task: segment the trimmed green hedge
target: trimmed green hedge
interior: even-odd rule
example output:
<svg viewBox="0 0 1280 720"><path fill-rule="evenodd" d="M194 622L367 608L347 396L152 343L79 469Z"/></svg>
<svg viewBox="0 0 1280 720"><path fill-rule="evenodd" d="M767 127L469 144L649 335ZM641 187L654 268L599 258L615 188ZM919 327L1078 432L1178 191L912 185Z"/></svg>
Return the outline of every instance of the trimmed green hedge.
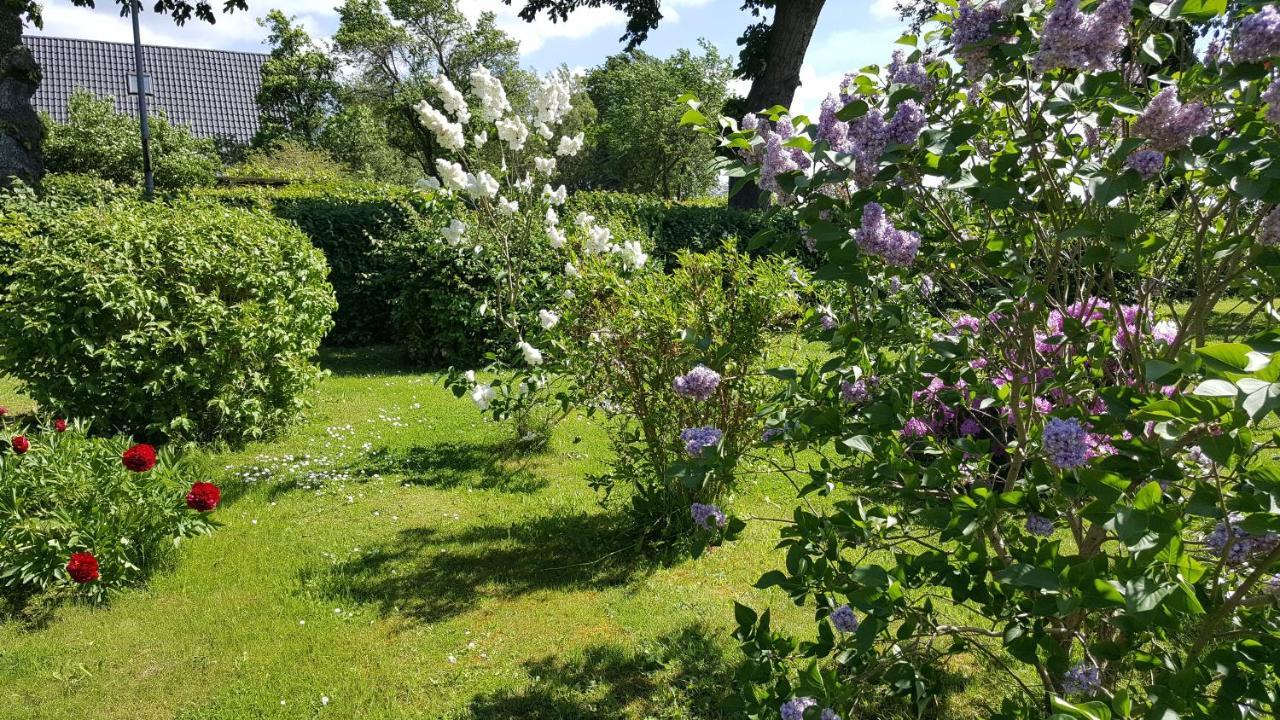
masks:
<svg viewBox="0 0 1280 720"><path fill-rule="evenodd" d="M459 264L451 255L429 247L448 220L427 195L408 187L364 182L341 181L272 187L245 186L196 190L192 194L215 199L230 206L265 210L297 224L326 255L339 304L334 329L325 342L337 345L394 344L405 346L414 359L433 362L472 355L487 348L494 338L469 336L487 332L480 322L455 316L482 294L473 260ZM726 238L738 238L742 244L769 226L762 212L744 213L727 207L722 198L677 203L649 196L610 192L579 192L572 196L560 215L569 223L578 212L590 213L620 236L646 235L655 260L670 266L679 250L703 252L718 250ZM438 317L419 319L423 313L436 313Z"/></svg>
<svg viewBox="0 0 1280 720"><path fill-rule="evenodd" d="M264 210L296 224L325 255L331 270L330 280L339 300L334 329L326 339L326 343L349 346L393 342L392 306L398 290L394 281L395 273L386 250L387 243L395 236L421 224L427 201L421 192L401 186L356 182L335 182L286 186L277 188L242 186L197 191L199 196L215 199L229 206Z"/></svg>
<svg viewBox="0 0 1280 720"><path fill-rule="evenodd" d="M755 236L772 226L764 212L745 212L729 208L722 197L676 202L653 196L600 191L580 191L571 196L562 215L570 220L579 212L586 212L611 225L618 223L630 226L651 238L653 249L652 257L670 268L677 253L685 249L697 252L711 252L719 250L726 239L736 238L742 248Z"/></svg>

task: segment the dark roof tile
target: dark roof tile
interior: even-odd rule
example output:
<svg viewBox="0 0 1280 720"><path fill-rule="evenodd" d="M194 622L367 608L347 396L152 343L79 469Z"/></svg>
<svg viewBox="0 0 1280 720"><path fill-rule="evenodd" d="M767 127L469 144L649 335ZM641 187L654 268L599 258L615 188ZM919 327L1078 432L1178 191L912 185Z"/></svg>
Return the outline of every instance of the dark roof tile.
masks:
<svg viewBox="0 0 1280 720"><path fill-rule="evenodd" d="M196 135L246 142L252 139L260 126L256 98L261 80L261 68L268 55L257 53L155 46L144 46L145 71L152 79L151 107L163 112L173 122L188 125ZM128 78L135 73L132 44L39 36L24 36L23 40L43 70L43 81L32 101L37 110L47 112L60 123L67 121L67 103L75 89L83 88L101 96L114 97L118 111L137 117L136 99L128 94Z"/></svg>

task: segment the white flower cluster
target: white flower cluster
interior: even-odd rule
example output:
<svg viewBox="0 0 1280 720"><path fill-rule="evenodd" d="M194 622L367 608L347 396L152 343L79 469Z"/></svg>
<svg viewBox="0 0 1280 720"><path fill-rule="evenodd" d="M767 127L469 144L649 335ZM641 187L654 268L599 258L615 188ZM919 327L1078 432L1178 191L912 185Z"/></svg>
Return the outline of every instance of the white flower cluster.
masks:
<svg viewBox="0 0 1280 720"><path fill-rule="evenodd" d="M514 151L518 151L523 148L528 138L529 132L528 127L517 117L513 117L497 120L496 127L499 139L506 143Z"/></svg>
<svg viewBox="0 0 1280 720"><path fill-rule="evenodd" d="M557 162L555 158L541 157L536 157L534 160L535 168L539 174L547 176L554 174L557 166Z"/></svg>
<svg viewBox="0 0 1280 720"><path fill-rule="evenodd" d="M507 115L512 109L500 80L495 77L484 67L480 66L470 73L473 91L479 99L481 106L481 117L486 122L495 122Z"/></svg>
<svg viewBox="0 0 1280 720"><path fill-rule="evenodd" d="M579 133L575 136L563 136L560 140L557 151L557 155L564 157L571 157L577 155L581 150L584 144L585 138L584 133Z"/></svg>
<svg viewBox="0 0 1280 720"><path fill-rule="evenodd" d="M464 239L467 227L461 220L453 219L448 227L445 228L441 231L444 238L452 245L459 245Z"/></svg>
<svg viewBox="0 0 1280 720"><path fill-rule="evenodd" d="M559 206L564 204L567 199L567 188L562 184L557 188L553 190L549 184L545 184L543 191L543 198L549 203L554 206Z"/></svg>
<svg viewBox="0 0 1280 720"><path fill-rule="evenodd" d="M425 100L416 105L416 110L423 125L432 132L443 147L455 151L461 150L465 145L465 134L462 124L451 122L448 117Z"/></svg>
<svg viewBox="0 0 1280 720"><path fill-rule="evenodd" d="M540 81L540 90L535 98L536 115L540 128L557 125L572 108L572 87L569 79L563 72L547 77ZM546 140L551 138L545 134Z"/></svg>
<svg viewBox="0 0 1280 720"><path fill-rule="evenodd" d="M429 82L440 95L446 111L452 115L459 123L465 124L470 120L471 116L470 110L465 98L448 77L443 74L439 74Z"/></svg>

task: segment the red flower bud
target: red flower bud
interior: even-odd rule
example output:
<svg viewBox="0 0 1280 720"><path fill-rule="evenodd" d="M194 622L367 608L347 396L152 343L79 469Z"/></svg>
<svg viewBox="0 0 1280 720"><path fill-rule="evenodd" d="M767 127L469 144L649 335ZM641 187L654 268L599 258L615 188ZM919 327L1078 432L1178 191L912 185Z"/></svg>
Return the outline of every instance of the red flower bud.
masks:
<svg viewBox="0 0 1280 720"><path fill-rule="evenodd" d="M93 582L99 578L99 563L91 553L82 552L72 554L65 568L75 583L84 584Z"/></svg>
<svg viewBox="0 0 1280 720"><path fill-rule="evenodd" d="M151 470L156 464L156 451L150 444L137 444L125 451L122 456L122 461L125 467L131 471L140 473Z"/></svg>
<svg viewBox="0 0 1280 720"><path fill-rule="evenodd" d="M56 433L62 433L67 430L68 424L66 420L61 418L55 419L53 426Z"/></svg>
<svg viewBox="0 0 1280 720"><path fill-rule="evenodd" d="M199 512L208 512L217 508L221 498L220 490L216 485L205 482L196 482L186 497L186 502L188 507Z"/></svg>
<svg viewBox="0 0 1280 720"><path fill-rule="evenodd" d="M24 454L30 449L30 441L24 436L18 435L20 436L14 436L11 441L11 446L14 452L19 455Z"/></svg>

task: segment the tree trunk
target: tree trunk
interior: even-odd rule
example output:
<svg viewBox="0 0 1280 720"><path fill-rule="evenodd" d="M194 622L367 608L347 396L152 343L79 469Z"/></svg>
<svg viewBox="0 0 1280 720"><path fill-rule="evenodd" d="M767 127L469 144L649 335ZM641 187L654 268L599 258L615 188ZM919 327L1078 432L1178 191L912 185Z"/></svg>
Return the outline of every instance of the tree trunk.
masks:
<svg viewBox="0 0 1280 720"><path fill-rule="evenodd" d="M41 71L29 50L21 42L24 23L23 3L17 0L2 0L0 4L0 186L10 187L16 177L29 185L37 184L44 173L42 148L45 132L39 117L31 105L31 99L41 81Z"/></svg>
<svg viewBox="0 0 1280 720"><path fill-rule="evenodd" d="M763 72L753 82L746 99L747 111L755 112L779 105L790 108L800 81L800 70L826 0L778 0L768 39L768 60ZM755 183L749 183L730 199L731 206L740 209L753 209L761 206L761 193Z"/></svg>

